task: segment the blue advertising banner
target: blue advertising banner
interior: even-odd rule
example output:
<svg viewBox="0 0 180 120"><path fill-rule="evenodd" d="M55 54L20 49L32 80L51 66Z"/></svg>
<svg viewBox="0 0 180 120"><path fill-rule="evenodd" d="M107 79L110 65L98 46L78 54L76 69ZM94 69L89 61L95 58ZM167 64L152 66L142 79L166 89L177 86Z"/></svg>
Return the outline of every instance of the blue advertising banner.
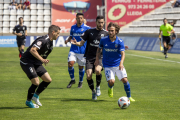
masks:
<svg viewBox="0 0 180 120"><path fill-rule="evenodd" d="M141 37L138 42L135 48L135 50L149 51L153 51L152 50L157 40L157 38L143 37Z"/></svg>
<svg viewBox="0 0 180 120"><path fill-rule="evenodd" d="M0 36L0 47L17 47L16 36Z"/></svg>
<svg viewBox="0 0 180 120"><path fill-rule="evenodd" d="M178 38L169 52L170 53L178 53L179 55L180 51L180 37L179 40Z"/></svg>

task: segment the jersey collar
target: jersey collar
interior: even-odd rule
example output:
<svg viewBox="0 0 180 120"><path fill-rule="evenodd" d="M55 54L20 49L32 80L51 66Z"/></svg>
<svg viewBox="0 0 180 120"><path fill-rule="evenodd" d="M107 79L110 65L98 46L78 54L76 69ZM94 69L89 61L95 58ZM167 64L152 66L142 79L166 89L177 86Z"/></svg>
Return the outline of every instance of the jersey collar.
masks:
<svg viewBox="0 0 180 120"><path fill-rule="evenodd" d="M84 22L80 27L82 28L84 26ZM78 28L77 24L76 25Z"/></svg>

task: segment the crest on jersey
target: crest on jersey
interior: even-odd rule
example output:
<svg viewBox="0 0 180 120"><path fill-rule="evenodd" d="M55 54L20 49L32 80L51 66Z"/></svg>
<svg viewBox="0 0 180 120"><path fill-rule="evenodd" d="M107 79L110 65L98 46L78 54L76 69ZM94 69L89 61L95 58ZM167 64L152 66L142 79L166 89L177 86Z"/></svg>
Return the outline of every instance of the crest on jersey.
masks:
<svg viewBox="0 0 180 120"><path fill-rule="evenodd" d="M115 44L115 48L119 47L118 46L118 44Z"/></svg>
<svg viewBox="0 0 180 120"><path fill-rule="evenodd" d="M85 30L83 29L82 27L81 31Z"/></svg>
<svg viewBox="0 0 180 120"><path fill-rule="evenodd" d="M38 41L37 44L39 46L43 43L40 41Z"/></svg>
<svg viewBox="0 0 180 120"><path fill-rule="evenodd" d="M104 34L101 34L101 37L104 37Z"/></svg>
<svg viewBox="0 0 180 120"><path fill-rule="evenodd" d="M78 1L71 1L73 2L68 2L63 4L66 10L71 13L71 14L76 15L76 13L85 13L90 7L90 3L86 2Z"/></svg>
<svg viewBox="0 0 180 120"><path fill-rule="evenodd" d="M29 67L30 72L33 73L33 71L32 67Z"/></svg>
<svg viewBox="0 0 180 120"><path fill-rule="evenodd" d="M25 30L25 27L23 27L23 30Z"/></svg>

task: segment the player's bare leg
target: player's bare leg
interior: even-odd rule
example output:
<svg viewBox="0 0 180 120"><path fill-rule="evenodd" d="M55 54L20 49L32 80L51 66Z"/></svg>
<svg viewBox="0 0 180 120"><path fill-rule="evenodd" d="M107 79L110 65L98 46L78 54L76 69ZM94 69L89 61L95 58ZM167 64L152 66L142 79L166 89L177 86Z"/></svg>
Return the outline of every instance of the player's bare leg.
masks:
<svg viewBox="0 0 180 120"><path fill-rule="evenodd" d="M84 75L84 66L80 66L79 64L79 81L78 88L82 88L83 79Z"/></svg>
<svg viewBox="0 0 180 120"><path fill-rule="evenodd" d="M38 87L39 83L39 78L37 77L32 79L31 80L32 85L30 87L28 91L27 100L25 104L29 107L32 108L39 108L39 106L33 103L32 103L31 99L32 99L36 89Z"/></svg>
<svg viewBox="0 0 180 120"><path fill-rule="evenodd" d="M96 92L94 88L94 83L92 77L92 69L87 69L89 70L86 70L87 79L88 85L92 92L92 99L95 100L97 99Z"/></svg>
<svg viewBox="0 0 180 120"><path fill-rule="evenodd" d="M95 67L96 79L96 95L99 96L101 95L100 86L101 81L102 77L101 70L102 70L102 66L99 65Z"/></svg>
<svg viewBox="0 0 180 120"><path fill-rule="evenodd" d="M39 96L41 92L42 93L47 87L51 82L52 80L48 72L44 73L41 77L42 81L43 80L39 85L32 99L33 100L35 101L37 105L42 106L42 105L39 100Z"/></svg>
<svg viewBox="0 0 180 120"><path fill-rule="evenodd" d="M124 89L126 93L127 96L131 102L134 102L135 101L131 96L130 84L129 83L127 77L123 78L120 80L122 81L124 85Z"/></svg>
<svg viewBox="0 0 180 120"><path fill-rule="evenodd" d="M68 64L68 69L71 80L68 85L67 88L71 88L72 85L75 84L74 71L74 66L73 68L75 61L69 61Z"/></svg>

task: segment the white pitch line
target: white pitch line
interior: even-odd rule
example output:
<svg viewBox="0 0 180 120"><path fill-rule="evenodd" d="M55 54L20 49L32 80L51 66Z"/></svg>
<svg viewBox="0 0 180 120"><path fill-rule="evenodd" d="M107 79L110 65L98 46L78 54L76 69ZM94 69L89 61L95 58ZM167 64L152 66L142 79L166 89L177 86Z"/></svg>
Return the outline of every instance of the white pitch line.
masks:
<svg viewBox="0 0 180 120"><path fill-rule="evenodd" d="M129 55L143 58L152 59L162 61L171 62L176 63L180 63L180 62L168 60L160 59L149 57L138 55L130 54L126 53L126 55Z"/></svg>

